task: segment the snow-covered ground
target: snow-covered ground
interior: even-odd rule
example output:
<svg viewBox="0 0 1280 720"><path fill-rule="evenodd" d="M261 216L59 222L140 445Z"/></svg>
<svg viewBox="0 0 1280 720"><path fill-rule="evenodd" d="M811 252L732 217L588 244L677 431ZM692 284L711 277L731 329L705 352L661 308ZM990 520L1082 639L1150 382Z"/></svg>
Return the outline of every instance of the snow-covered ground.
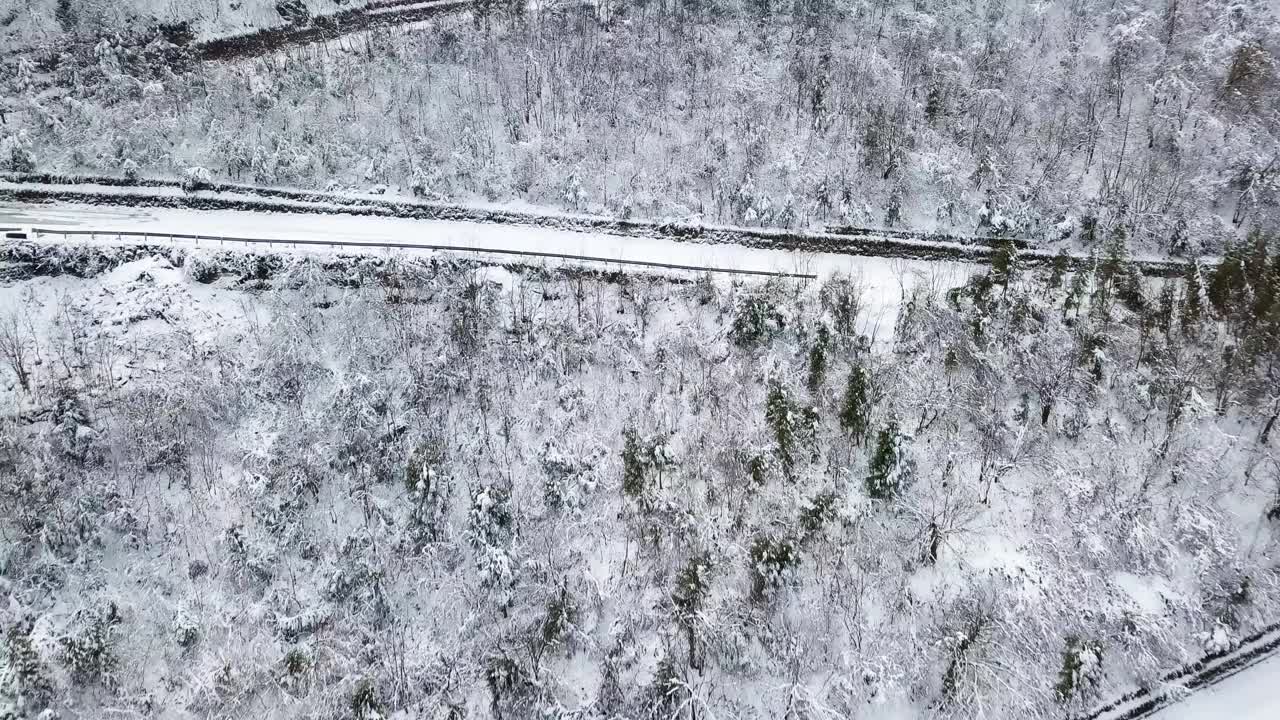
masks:
<svg viewBox="0 0 1280 720"><path fill-rule="evenodd" d="M1220 718L1227 720L1272 720L1280 715L1280 701L1277 697L1277 688L1280 684L1280 653L1216 684L1196 692L1180 702L1164 708L1151 716L1152 720L1210 720Z"/></svg>
<svg viewBox="0 0 1280 720"><path fill-rule="evenodd" d="M657 262L728 270L817 275L820 279L839 274L860 278L869 298L874 298L889 328L904 290L919 282L943 289L961 285L979 266L952 261L923 261L764 249L722 244L700 244L657 238L622 237L609 234L481 223L338 214L328 215L95 206L67 204L45 205L0 203L0 226L29 226L49 230L94 230L109 234L136 232L193 234L274 240L321 240L374 245L372 252L386 252L385 245L422 244L442 245L465 250L476 249L543 252L603 258L616 262ZM510 261L514 258L489 253L495 260ZM343 245L343 252L359 251L359 246ZM405 249L405 253L418 254L424 251ZM575 263L591 266L601 263Z"/></svg>

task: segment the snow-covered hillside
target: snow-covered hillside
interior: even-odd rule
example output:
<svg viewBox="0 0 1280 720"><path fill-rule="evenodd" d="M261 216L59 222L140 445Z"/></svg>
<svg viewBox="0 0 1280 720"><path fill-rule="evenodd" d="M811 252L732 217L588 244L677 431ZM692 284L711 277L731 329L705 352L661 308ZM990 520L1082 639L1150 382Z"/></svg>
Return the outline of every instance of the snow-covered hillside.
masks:
<svg viewBox="0 0 1280 720"><path fill-rule="evenodd" d="M5 57L0 83L7 122L0 125L0 170L133 173L178 177L192 167L208 168L217 179L318 188L392 186L421 197L527 203L599 214L786 227L834 223L972 232L979 228L1049 239L1065 234L1090 240L1122 225L1138 251L1213 252L1255 226L1274 226L1280 195L1280 84L1277 13L1270 0L1055 0L1051 2L813 0L783 3L734 2L640 3L537 9L521 3L477 3L474 11L412 29L382 30L242 61L202 63L153 45L143 50L109 35L93 46ZM207 3L177 5L184 14ZM263 4L246 0L238 14Z"/></svg>
<svg viewBox="0 0 1280 720"><path fill-rule="evenodd" d="M1183 283L1141 283L1117 254L1089 275L1024 270L1008 255L965 284L920 282L905 290L894 317L875 316L885 301L848 276L807 283L664 278L560 269L502 269L405 256L254 255L179 248L109 250L60 244L3 245L7 284L0 289L0 511L3 644L0 707L23 719L51 707L59 717L628 717L1063 717L1247 633L1280 613L1274 517L1280 492L1274 389L1276 315L1244 325L1245 278L1257 278L1259 258Z"/></svg>

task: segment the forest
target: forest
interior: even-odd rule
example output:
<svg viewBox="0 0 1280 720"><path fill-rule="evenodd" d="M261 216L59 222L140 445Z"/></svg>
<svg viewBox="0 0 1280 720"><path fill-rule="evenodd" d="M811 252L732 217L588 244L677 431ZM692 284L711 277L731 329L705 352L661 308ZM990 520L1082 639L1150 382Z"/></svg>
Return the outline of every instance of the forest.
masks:
<svg viewBox="0 0 1280 720"><path fill-rule="evenodd" d="M1280 16L1275 0L616 0L530 3L488 0L412 22L343 29L331 17L364 0L0 0L0 219L50 218L90 235L8 226L0 251L0 720L153 719L457 720L1078 719L1125 692L1169 688L1167 672L1234 649L1280 620ZM447 226L473 244L539 249L538 231L581 232L583 249L757 238L760 252L796 249L792 278L655 270L549 260L519 264L432 250ZM398 197L435 212L386 224L422 244L349 252L325 245L365 227L285 214L300 235L328 222L328 238L262 252L218 249L228 227L270 243L265 214L216 205L219 182L336 192L306 207L387 217ZM149 182L164 207L90 208L47 193L40 214L16 183L87 175L119 180L98 202L123 205L129 185ZM331 30L322 42L271 41L225 58L203 53L213 39L281 27ZM208 243L124 237L175 206ZM591 246L629 218L656 222ZM863 228L836 253L831 226ZM875 250L890 229L912 253Z"/></svg>
<svg viewBox="0 0 1280 720"><path fill-rule="evenodd" d="M1101 242L1092 228L1123 225L1135 253L1217 254L1256 226L1274 230L1280 187L1280 88L1276 7L1265 0L1059 0L1036 2L1005 0L798 0L794 2L695 0L526 6L485 0L466 12L407 27L382 28L233 61L202 62L138 16L64 25L47 18L32 50L0 56L0 171L92 172L176 178L198 168L218 179L264 184L400 193L450 201L523 204L616 216L803 228L832 224L1000 234L1081 245ZM192 1L156 11L155 22L201 22L222 4Z"/></svg>
<svg viewBox="0 0 1280 720"><path fill-rule="evenodd" d="M586 272L569 268L489 267L446 258L309 256L45 244L10 245L5 258L17 276L0 289L0 396L9 410L0 421L0 622L0 715L6 718L179 717L419 718L972 717L1064 718L1214 649L1228 648L1280 611L1276 547L1280 508L1280 259L1273 240L1258 233L1213 268L1190 265L1184 279L1142 279L1115 234L1093 272L1023 267L1011 246L961 284L938 283L921 262L888 324L874 318L858 277L757 281Z"/></svg>

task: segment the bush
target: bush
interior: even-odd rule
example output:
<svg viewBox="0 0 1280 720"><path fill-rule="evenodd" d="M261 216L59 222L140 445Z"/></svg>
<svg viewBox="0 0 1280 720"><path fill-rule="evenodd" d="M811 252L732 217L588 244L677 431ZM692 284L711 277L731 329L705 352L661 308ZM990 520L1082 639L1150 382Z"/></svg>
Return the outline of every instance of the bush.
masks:
<svg viewBox="0 0 1280 720"><path fill-rule="evenodd" d="M202 284L210 284L214 282L220 277L222 270L218 262L213 258L201 253L188 253L184 259L183 266L185 275L195 282Z"/></svg>
<svg viewBox="0 0 1280 720"><path fill-rule="evenodd" d="M199 639L199 632L198 628L192 620L184 614L180 614L175 620L173 629L175 641L180 648L187 649L193 648Z"/></svg>
<svg viewBox="0 0 1280 720"><path fill-rule="evenodd" d="M769 384L766 400L765 416L766 421L773 433L778 449L778 456L787 475L790 479L794 464L793 452L796 433L795 414L790 401L780 381L774 379Z"/></svg>
<svg viewBox="0 0 1280 720"><path fill-rule="evenodd" d="M182 189L186 192L192 192L212 188L212 177L210 171L203 167L195 166L187 169L183 176Z"/></svg>
<svg viewBox="0 0 1280 720"><path fill-rule="evenodd" d="M35 162L30 150L30 143L24 130L17 134L0 138L0 170L17 173L33 173L35 169Z"/></svg>
<svg viewBox="0 0 1280 720"><path fill-rule="evenodd" d="M492 657L486 662L485 679L490 692L491 712L495 717L510 718L529 717L536 701L536 687L528 672L513 659L504 654Z"/></svg>
<svg viewBox="0 0 1280 720"><path fill-rule="evenodd" d="M295 648L291 648L286 654L283 660L284 669L287 675L291 677L296 677L302 675L310 669L312 663L310 658L303 649Z"/></svg>
<svg viewBox="0 0 1280 720"><path fill-rule="evenodd" d="M824 324L818 327L816 340L809 353L807 386L811 394L816 395L820 390L824 382L828 363L827 352L830 341L830 332Z"/></svg>

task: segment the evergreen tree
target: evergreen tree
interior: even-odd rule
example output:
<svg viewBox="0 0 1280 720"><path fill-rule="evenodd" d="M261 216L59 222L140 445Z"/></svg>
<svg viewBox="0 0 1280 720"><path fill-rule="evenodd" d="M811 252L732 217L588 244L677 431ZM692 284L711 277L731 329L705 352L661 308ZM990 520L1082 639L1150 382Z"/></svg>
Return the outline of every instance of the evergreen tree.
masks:
<svg viewBox="0 0 1280 720"><path fill-rule="evenodd" d="M776 378L770 382L766 402L766 420L773 432L778 448L778 455L784 469L789 477L793 467L793 452L795 440L795 424L791 404L780 381Z"/></svg>
<svg viewBox="0 0 1280 720"><path fill-rule="evenodd" d="M686 635L691 666L699 666L694 660L697 656L697 617L702 610L710 591L710 575L712 567L710 556L706 553L702 553L689 559L677 577L672 599L675 609L676 622Z"/></svg>
<svg viewBox="0 0 1280 720"><path fill-rule="evenodd" d="M870 412L870 403L868 395L869 386L867 372L860 366L854 366L850 372L846 387L839 417L842 428L848 431L855 443L861 443L867 432Z"/></svg>
<svg viewBox="0 0 1280 720"><path fill-rule="evenodd" d="M1180 317L1182 332L1186 334L1195 332L1203 313L1202 298L1202 284L1200 270L1197 263L1193 262L1188 264L1184 276L1184 289Z"/></svg>
<svg viewBox="0 0 1280 720"><path fill-rule="evenodd" d="M1080 304L1084 296L1086 285L1086 274L1082 271L1076 271L1072 276L1070 287L1064 300L1063 313L1064 320L1073 310L1078 314Z"/></svg>
<svg viewBox="0 0 1280 720"><path fill-rule="evenodd" d="M1060 288L1068 266L1068 256L1065 251L1059 251L1055 256L1051 268L1051 273L1048 282L1049 288L1054 289Z"/></svg>
<svg viewBox="0 0 1280 720"><path fill-rule="evenodd" d="M817 338L809 353L808 372L808 387L811 393L815 395L819 392L824 381L827 367L827 352L830 342L830 333L825 325L820 325L817 332Z"/></svg>
<svg viewBox="0 0 1280 720"><path fill-rule="evenodd" d="M1176 301L1176 297L1174 284L1167 279L1162 286L1156 318L1157 327L1167 336L1171 331L1174 308Z"/></svg>
<svg viewBox="0 0 1280 720"><path fill-rule="evenodd" d="M1245 283L1244 260L1243 248L1237 244L1233 244L1227 248L1222 260L1210 273L1206 294L1213 309L1220 315L1229 315L1234 296Z"/></svg>
<svg viewBox="0 0 1280 720"><path fill-rule="evenodd" d="M868 494L871 498L879 500L892 500L909 484L914 469L906 453L905 440L900 433L896 422L891 422L880 431L870 464L866 484Z"/></svg>
<svg viewBox="0 0 1280 720"><path fill-rule="evenodd" d="M1102 644L1082 640L1074 636L1066 638L1066 646L1063 652L1062 663L1055 689L1058 700L1064 704L1083 691L1096 685L1101 678L1102 670Z"/></svg>
<svg viewBox="0 0 1280 720"><path fill-rule="evenodd" d="M1255 230L1251 235L1252 247L1244 263L1243 274L1253 298L1252 306L1247 309L1250 313L1249 324L1252 326L1264 316L1272 301L1271 269L1268 262L1268 247L1267 238L1260 232Z"/></svg>
<svg viewBox="0 0 1280 720"><path fill-rule="evenodd" d="M0 664L7 672L0 671L0 717L5 717L5 695L11 696L12 704L30 711L33 717L47 706L53 700L55 692L50 676L49 669L43 661L30 638L34 625L34 618L26 615L8 627L5 638L6 662Z"/></svg>
<svg viewBox="0 0 1280 720"><path fill-rule="evenodd" d="M993 282L1007 288L1014 276L1016 269L1016 261L1017 251L1012 240L1005 239L995 244L995 249L991 257L991 278Z"/></svg>
<svg viewBox="0 0 1280 720"><path fill-rule="evenodd" d="M623 467L623 482L622 487L625 494L633 499L642 497L646 489L644 449L637 432L634 428L624 428L624 445L622 453Z"/></svg>

